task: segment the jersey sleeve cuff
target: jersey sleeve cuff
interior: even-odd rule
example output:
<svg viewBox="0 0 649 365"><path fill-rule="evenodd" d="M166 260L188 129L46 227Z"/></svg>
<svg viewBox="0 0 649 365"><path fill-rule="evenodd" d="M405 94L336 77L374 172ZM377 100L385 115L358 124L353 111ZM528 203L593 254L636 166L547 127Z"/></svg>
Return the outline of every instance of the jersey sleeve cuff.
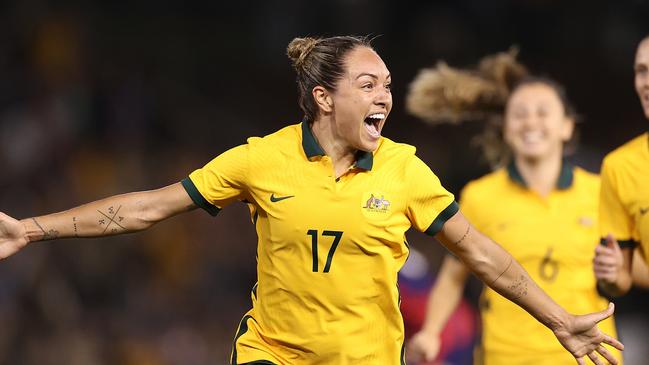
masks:
<svg viewBox="0 0 649 365"><path fill-rule="evenodd" d="M215 216L220 212L220 208L217 207L207 201L201 194L192 181L188 176L180 182L190 197L197 206L207 211L210 215Z"/></svg>
<svg viewBox="0 0 649 365"><path fill-rule="evenodd" d="M452 201L433 221L430 226L426 229L425 233L431 236L435 236L442 228L446 221L455 215L459 210L459 206L456 201Z"/></svg>
<svg viewBox="0 0 649 365"><path fill-rule="evenodd" d="M628 239L630 240L617 240L618 244L621 249L633 249L638 246L638 242L634 240ZM602 245L606 245L606 238L601 238L600 240L600 244Z"/></svg>

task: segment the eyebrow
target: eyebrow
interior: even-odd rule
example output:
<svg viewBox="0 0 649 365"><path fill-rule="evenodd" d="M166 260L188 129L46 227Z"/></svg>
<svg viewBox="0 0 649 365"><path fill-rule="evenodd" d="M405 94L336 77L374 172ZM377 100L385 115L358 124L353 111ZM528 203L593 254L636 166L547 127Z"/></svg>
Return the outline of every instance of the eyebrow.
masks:
<svg viewBox="0 0 649 365"><path fill-rule="evenodd" d="M374 79L378 79L379 78L376 74L368 73L365 72L360 74L355 78L358 79L364 76L368 76L374 78ZM386 79L391 78L391 74L389 72L386 78Z"/></svg>

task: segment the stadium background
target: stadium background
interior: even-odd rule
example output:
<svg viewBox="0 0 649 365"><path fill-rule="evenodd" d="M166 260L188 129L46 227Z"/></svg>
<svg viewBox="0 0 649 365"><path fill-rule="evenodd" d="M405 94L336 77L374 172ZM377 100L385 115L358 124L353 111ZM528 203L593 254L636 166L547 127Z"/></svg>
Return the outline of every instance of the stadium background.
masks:
<svg viewBox="0 0 649 365"><path fill-rule="evenodd" d="M0 3L0 210L19 218L55 211L112 194L158 187L178 181L225 149L243 143L248 136L266 134L300 119L293 73L284 49L292 37L308 35L368 34L380 36L373 42L393 74L395 106L383 134L417 146L419 154L455 194L467 181L488 171L486 165L476 164L480 153L468 141L480 128L476 125L430 127L405 113L403 96L417 71L442 59L456 66L469 66L481 56L519 45L521 60L535 72L550 75L563 83L583 117L581 147L574 159L594 171L605 153L648 128L632 85L632 64L636 42L649 32L649 3L645 1L580 1L568 3L548 0L508 1L407 1L333 0L325 2L280 1L180 2L23 0ZM255 281L255 235L244 205L234 204L215 219L200 210L171 220L144 233L96 240L67 240L35 245L0 263L0 364L94 364L225 364L237 323L249 304L249 292ZM648 293L637 292L617 302L622 335L628 348L628 365L640 365L647 357L646 339L649 332ZM408 238L437 265L443 253L441 247L415 231Z"/></svg>

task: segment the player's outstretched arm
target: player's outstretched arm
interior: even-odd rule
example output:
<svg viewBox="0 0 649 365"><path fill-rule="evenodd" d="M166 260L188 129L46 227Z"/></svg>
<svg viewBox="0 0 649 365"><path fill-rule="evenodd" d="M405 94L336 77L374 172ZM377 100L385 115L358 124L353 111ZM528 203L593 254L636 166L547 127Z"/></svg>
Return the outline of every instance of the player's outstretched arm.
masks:
<svg viewBox="0 0 649 365"><path fill-rule="evenodd" d="M88 237L112 235L137 231L145 229L160 221L184 211L192 210L196 206L180 183L176 183L160 189L119 195L114 196L83 205L58 213L18 220L0 212L0 259L10 256L31 242L51 239L71 237Z"/></svg>
<svg viewBox="0 0 649 365"><path fill-rule="evenodd" d="M420 331L413 336L408 345L408 358L416 362L430 362L436 358L441 348L441 332L449 319L460 302L469 273L465 266L458 260L450 256L445 258L428 299L425 321Z"/></svg>
<svg viewBox="0 0 649 365"><path fill-rule="evenodd" d="M601 332L596 324L612 315L614 310L612 304L606 311L578 316L569 314L546 294L529 276L516 260L497 244L479 232L459 212L446 222L436 238L458 257L488 286L523 308L552 331L560 342L576 359L578 364L584 364L586 355L595 364L606 364L605 359L611 364L617 364L617 360L612 355L602 344L606 343L623 351L623 345L612 337Z"/></svg>

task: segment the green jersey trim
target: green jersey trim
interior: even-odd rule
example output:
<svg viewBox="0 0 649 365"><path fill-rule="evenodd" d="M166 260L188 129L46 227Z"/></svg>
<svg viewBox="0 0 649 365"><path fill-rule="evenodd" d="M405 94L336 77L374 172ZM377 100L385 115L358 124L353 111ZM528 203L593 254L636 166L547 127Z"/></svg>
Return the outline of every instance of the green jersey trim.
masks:
<svg viewBox="0 0 649 365"><path fill-rule="evenodd" d="M184 188L192 200L195 204L209 213L210 215L215 216L219 213L221 209L208 202L200 193L194 184L188 176L187 178L183 179L181 183Z"/></svg>
<svg viewBox="0 0 649 365"><path fill-rule="evenodd" d="M459 206L457 202L453 201L449 206L442 211L434 220L429 227L425 232L427 234L431 236L435 236L442 228L445 222L453 216L459 211Z"/></svg>
<svg viewBox="0 0 649 365"><path fill-rule="evenodd" d="M325 152L318 143L308 123L303 122L301 123L302 135L302 146L306 156L309 159L319 156L324 156ZM371 170L373 165L373 152L359 151L356 156L356 160L354 167L365 170Z"/></svg>
<svg viewBox="0 0 649 365"><path fill-rule="evenodd" d="M564 159L562 162L560 173L556 184L556 188L560 190L565 190L571 187L574 179L573 165L568 162ZM511 180L526 188L528 188L527 184L523 178L514 161L511 161L507 167L507 171L509 176Z"/></svg>

